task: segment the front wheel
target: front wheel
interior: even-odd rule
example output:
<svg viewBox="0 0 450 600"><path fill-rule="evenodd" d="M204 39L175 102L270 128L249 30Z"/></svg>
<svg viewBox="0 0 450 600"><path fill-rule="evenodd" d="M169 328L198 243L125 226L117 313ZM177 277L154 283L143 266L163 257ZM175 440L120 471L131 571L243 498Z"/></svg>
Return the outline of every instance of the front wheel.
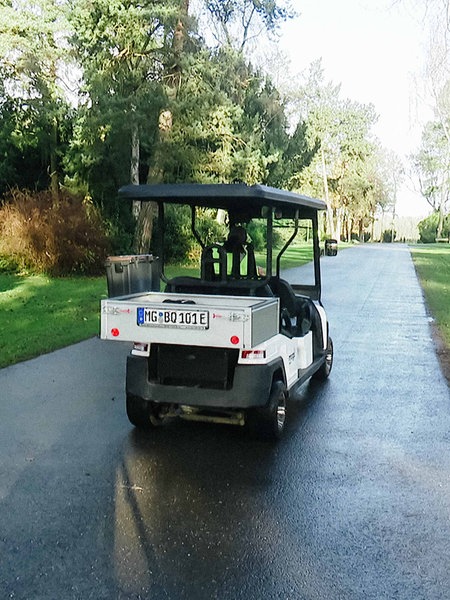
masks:
<svg viewBox="0 0 450 600"><path fill-rule="evenodd" d="M150 430L154 427L159 425L161 421L156 412L153 403L136 396L127 393L126 400L126 410L129 421L137 428L143 430Z"/></svg>
<svg viewBox="0 0 450 600"><path fill-rule="evenodd" d="M268 404L265 407L250 409L247 414L247 423L250 430L256 437L268 440L275 440L280 438L285 428L286 416L286 409L287 393L285 384L281 380L277 380L272 383Z"/></svg>
<svg viewBox="0 0 450 600"><path fill-rule="evenodd" d="M322 381L327 379L332 369L333 361L333 343L331 337L328 337L328 342L326 351L325 360L320 367L311 377L317 380Z"/></svg>

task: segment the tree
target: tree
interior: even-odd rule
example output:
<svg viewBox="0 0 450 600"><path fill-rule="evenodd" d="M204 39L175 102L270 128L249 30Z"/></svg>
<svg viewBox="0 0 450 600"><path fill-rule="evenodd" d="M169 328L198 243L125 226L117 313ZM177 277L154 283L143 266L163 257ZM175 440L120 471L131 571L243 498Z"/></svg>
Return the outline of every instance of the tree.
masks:
<svg viewBox="0 0 450 600"><path fill-rule="evenodd" d="M71 40L83 72L83 84L80 96L81 107L77 143L85 149L85 172L88 176L95 162L108 156L108 142L113 142L115 136L122 138L121 153L129 156L126 162L128 173L126 180L135 183L139 183L140 146L142 138L149 141L149 149L153 146L157 133L159 111L164 102L161 80L165 65L167 40L166 21L173 22L176 17L176 2L136 1L76 0L71 13L71 22L75 31ZM123 168L117 163L111 166L121 180Z"/></svg>
<svg viewBox="0 0 450 600"><path fill-rule="evenodd" d="M338 240L345 221L356 221L360 232L373 212L374 206L370 195L371 185L368 164L374 155L376 147L370 131L377 118L372 105L363 105L340 98L340 86L324 82L323 72L320 61L312 64L306 84L299 90L297 98L300 121L305 123L305 128L307 146L313 155L310 164L304 168L303 164L298 172L291 180L310 194L322 196L327 203L327 233ZM351 225L347 224L347 229L351 229Z"/></svg>
<svg viewBox="0 0 450 600"><path fill-rule="evenodd" d="M317 139L313 146L308 138L308 127L306 121L300 120L289 139L287 147L283 157L284 176L282 185L289 189L301 189L304 182L303 173L306 168L310 166L320 147L320 143ZM320 191L315 189L312 180L308 191L313 194L317 191L318 195L321 195Z"/></svg>
<svg viewBox="0 0 450 600"><path fill-rule="evenodd" d="M84 73L78 124L73 146L73 172L82 176L101 198L115 197L117 188L123 183L139 183L152 177L158 169L157 151L161 124L160 115L167 103L167 88L163 85L175 73L174 59L175 37L180 30L179 17L185 3L180 0L146 0L142 2L135 0L92 0L76 0L70 17L75 32L71 40ZM138 223L138 251L147 251L151 230L151 219L145 227L142 215ZM139 215L140 203L134 203L135 217ZM109 174L106 183L104 176L105 171Z"/></svg>
<svg viewBox="0 0 450 600"><path fill-rule="evenodd" d="M216 52L205 50L190 56L190 63L183 68L183 81L171 106L172 125L163 141L164 147L162 167L166 181L227 182L238 180L251 184L266 181L269 176L269 169L278 156L274 148L275 142L271 136L276 127L276 119L267 106L268 100L266 96L269 87L244 61L243 57L231 49L224 49Z"/></svg>
<svg viewBox="0 0 450 600"><path fill-rule="evenodd" d="M438 220L436 236L442 238L444 219L447 208L449 189L449 182L447 173L450 163L450 53L449 49L450 5L449 0L425 0L422 4L425 8L423 15L423 21L428 31L428 44L426 50L425 64L422 79L427 103L431 101L431 105L434 115L433 121L425 124L423 128L421 147L411 158L413 170L418 178L420 191L436 213Z"/></svg>
<svg viewBox="0 0 450 600"><path fill-rule="evenodd" d="M46 166L42 160L41 152L35 130L33 115L30 110L24 109L21 99L12 97L5 91L5 82L9 81L9 77L0 76L0 195L17 186L23 188L43 189L49 186ZM22 168L25 163L27 168Z"/></svg>
<svg viewBox="0 0 450 600"><path fill-rule="evenodd" d="M412 157L413 167L419 180L420 188L422 194L438 216L438 222L436 232L436 238L442 237L443 225L450 195L450 145L447 135L447 128L440 122L429 122L423 131L421 148L417 154Z"/></svg>
<svg viewBox="0 0 450 600"><path fill-rule="evenodd" d="M445 237L450 240L450 216L447 214L442 223L441 219L441 215L436 211L418 223L418 227L420 238L420 242L425 243L434 243L436 240L438 227L441 226L441 238Z"/></svg>
<svg viewBox="0 0 450 600"><path fill-rule="evenodd" d="M260 84L261 79L244 60L243 51L250 27L256 15L262 19L268 29L273 29L285 13L272 2L258 2L206 3L209 10L227 27L239 13L245 22L244 40L238 51L233 48L229 37L223 46L213 51L202 45L190 26L192 22L189 17L189 4L186 0L181 6L169 53L172 59L166 66L162 79L167 100L159 115L159 139L156 144L150 175L150 181L227 181L241 180L251 184L266 180L269 167L277 158L267 132L275 130L276 116L271 113L266 123L261 103L252 105L248 98L264 93ZM152 207L147 204L145 213L139 214L136 242L136 247L142 247L142 231L151 229ZM254 7L247 13L250 4Z"/></svg>
<svg viewBox="0 0 450 600"><path fill-rule="evenodd" d="M392 213L392 223L394 222L397 192L404 174L404 168L399 158L394 152L383 149L381 146L377 146L374 154L368 165L369 171L368 177L371 182L370 192L373 198L374 211L372 217L372 225L374 225L376 217L381 215L381 231L383 231L386 214ZM374 235L372 230L372 239L374 239Z"/></svg>
<svg viewBox="0 0 450 600"><path fill-rule="evenodd" d="M289 2L270 0L205 0L205 6L211 18L210 22L213 34L219 46L228 46L242 52L250 39L257 39L262 32L276 33L279 24L295 14L291 7Z"/></svg>
<svg viewBox="0 0 450 600"><path fill-rule="evenodd" d="M294 147L289 148L290 140L288 133L288 127L285 102L269 77L256 74L250 80L250 84L247 89L244 105L244 114L247 122L245 126L251 131L258 136L262 155L265 159L265 167L266 175L262 178L263 182L276 187L285 185L286 179L286 171L289 160L287 155Z"/></svg>
<svg viewBox="0 0 450 600"><path fill-rule="evenodd" d="M64 65L68 60L67 36L68 28L64 6L54 0L37 0L31 4L25 0L0 0L0 63L2 74L6 77L4 90L8 96L16 101L20 111L27 113L29 118L30 136L35 136L39 142L40 150L45 158L54 201L58 199L60 178L61 156L62 124L67 122L70 111L67 100L67 92L63 79Z"/></svg>

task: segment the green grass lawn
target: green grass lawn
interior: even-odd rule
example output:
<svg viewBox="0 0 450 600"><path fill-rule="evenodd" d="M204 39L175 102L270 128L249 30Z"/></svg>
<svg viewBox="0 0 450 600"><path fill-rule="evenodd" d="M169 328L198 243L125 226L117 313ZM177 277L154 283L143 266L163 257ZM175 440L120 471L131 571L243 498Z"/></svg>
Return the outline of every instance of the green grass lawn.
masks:
<svg viewBox="0 0 450 600"><path fill-rule="evenodd" d="M435 320L444 342L450 348L450 245L446 244L415 245L410 247L414 263L421 282L429 309Z"/></svg>
<svg viewBox="0 0 450 600"><path fill-rule="evenodd" d="M65 346L88 338L99 333L99 302L102 297L106 297L106 278L86 278L82 277L53 279L42 275L27 276L0 274L0 368Z"/></svg>
<svg viewBox="0 0 450 600"><path fill-rule="evenodd" d="M99 333L99 301L107 296L106 285L106 277L87 278L83 277L52 278L41 275L24 276L20 275L0 274L0 368L13 364L94 336ZM299 246L289 248L283 260L282 268L296 267L309 261L311 257L311 247ZM169 278L178 275L199 276L199 267L173 265L166 268L166 274ZM257 256L258 263L262 265L261 257Z"/></svg>

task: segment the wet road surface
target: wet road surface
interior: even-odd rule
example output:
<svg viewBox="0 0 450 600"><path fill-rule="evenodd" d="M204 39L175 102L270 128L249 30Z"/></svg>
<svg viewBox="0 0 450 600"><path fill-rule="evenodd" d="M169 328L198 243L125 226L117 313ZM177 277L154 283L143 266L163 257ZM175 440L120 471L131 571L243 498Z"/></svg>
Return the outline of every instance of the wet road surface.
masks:
<svg viewBox="0 0 450 600"><path fill-rule="evenodd" d="M450 396L435 355L424 304L407 247L378 245L353 248L322 260L324 283L323 300L328 312L335 349L335 363L328 383L306 384L290 408L286 437L276 446L249 439L240 428L173 421L150 436L136 433L125 418L123 392L127 344L101 342L95 339L0 371L0 598L29 599L273 599L343 600L360 599L444 600L450 598Z"/></svg>

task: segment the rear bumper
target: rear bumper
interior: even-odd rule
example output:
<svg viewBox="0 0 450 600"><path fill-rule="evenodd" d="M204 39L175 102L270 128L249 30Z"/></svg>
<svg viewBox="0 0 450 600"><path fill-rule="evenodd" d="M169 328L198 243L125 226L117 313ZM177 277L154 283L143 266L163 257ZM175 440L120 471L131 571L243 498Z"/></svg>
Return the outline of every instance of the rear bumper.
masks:
<svg viewBox="0 0 450 600"><path fill-rule="evenodd" d="M282 368L281 361L276 361L263 365L236 365L231 389L215 389L186 386L166 385L150 381L149 376L149 366L147 358L130 355L127 360L126 387L127 393L145 400L158 403L204 407L234 409L245 409L260 406L266 406L274 374Z"/></svg>

